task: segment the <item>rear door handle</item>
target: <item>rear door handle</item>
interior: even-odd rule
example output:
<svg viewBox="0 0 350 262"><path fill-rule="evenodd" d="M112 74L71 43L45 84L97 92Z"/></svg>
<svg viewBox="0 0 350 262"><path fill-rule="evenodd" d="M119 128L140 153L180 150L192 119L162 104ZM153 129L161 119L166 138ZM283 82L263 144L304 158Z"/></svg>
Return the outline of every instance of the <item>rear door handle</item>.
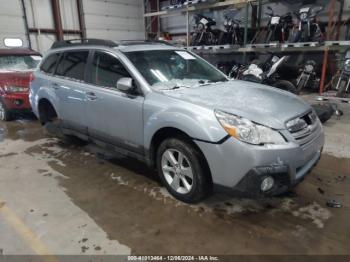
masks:
<svg viewBox="0 0 350 262"><path fill-rule="evenodd" d="M97 97L95 93L93 92L88 92L90 91L86 92L86 96L88 100L92 101L97 99Z"/></svg>

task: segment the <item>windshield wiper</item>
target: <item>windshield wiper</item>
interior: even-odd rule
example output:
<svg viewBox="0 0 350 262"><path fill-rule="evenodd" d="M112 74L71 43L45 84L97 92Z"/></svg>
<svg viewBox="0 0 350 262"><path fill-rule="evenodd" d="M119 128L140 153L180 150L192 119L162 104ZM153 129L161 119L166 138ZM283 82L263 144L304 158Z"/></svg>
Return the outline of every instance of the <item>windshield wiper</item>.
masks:
<svg viewBox="0 0 350 262"><path fill-rule="evenodd" d="M205 80L199 80L199 86L203 86L210 85L222 82L225 82L223 81L219 81Z"/></svg>
<svg viewBox="0 0 350 262"><path fill-rule="evenodd" d="M186 88L191 88L191 87L184 85L176 85L170 88L163 88L160 90L173 90L178 89L183 87Z"/></svg>

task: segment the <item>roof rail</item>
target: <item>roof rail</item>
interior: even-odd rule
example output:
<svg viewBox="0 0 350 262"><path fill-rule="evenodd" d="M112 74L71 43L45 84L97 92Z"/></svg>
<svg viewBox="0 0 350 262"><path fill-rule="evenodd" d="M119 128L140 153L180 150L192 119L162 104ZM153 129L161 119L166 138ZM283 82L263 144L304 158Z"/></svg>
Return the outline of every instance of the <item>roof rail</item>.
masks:
<svg viewBox="0 0 350 262"><path fill-rule="evenodd" d="M51 49L61 48L66 47L78 46L95 45L99 45L111 47L115 47L119 45L118 44L110 40L96 39L90 38L92 39L75 39L69 40L57 41L52 44Z"/></svg>
<svg viewBox="0 0 350 262"><path fill-rule="evenodd" d="M151 44L162 44L166 45L173 46L172 44L166 41L160 40L120 40L122 41L118 41L120 45L134 45Z"/></svg>

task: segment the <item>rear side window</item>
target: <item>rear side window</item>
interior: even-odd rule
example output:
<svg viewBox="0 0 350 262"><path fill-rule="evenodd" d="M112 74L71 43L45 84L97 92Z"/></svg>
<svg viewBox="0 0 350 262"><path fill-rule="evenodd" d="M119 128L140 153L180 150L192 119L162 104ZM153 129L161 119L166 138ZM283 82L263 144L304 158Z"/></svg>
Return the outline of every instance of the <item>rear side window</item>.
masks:
<svg viewBox="0 0 350 262"><path fill-rule="evenodd" d="M88 57L89 53L89 51L77 51L75 52L70 52L64 53L57 66L56 73L56 75L62 76L78 80L84 80L84 75Z"/></svg>
<svg viewBox="0 0 350 262"><path fill-rule="evenodd" d="M55 69L56 63L59 57L59 54L57 53L53 54L52 54L47 57L41 66L40 69L42 71L49 74L53 74Z"/></svg>
<svg viewBox="0 0 350 262"><path fill-rule="evenodd" d="M108 54L101 52L95 52L91 69L92 70L91 75L91 82L96 85L100 86L109 87L116 87L117 82L120 78L127 77L131 77L129 73L118 59Z"/></svg>

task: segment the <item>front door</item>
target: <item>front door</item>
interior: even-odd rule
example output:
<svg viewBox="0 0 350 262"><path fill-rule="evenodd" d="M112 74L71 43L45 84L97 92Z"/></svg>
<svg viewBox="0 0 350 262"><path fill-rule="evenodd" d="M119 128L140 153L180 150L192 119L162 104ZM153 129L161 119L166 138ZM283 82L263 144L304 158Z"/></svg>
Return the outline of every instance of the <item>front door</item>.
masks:
<svg viewBox="0 0 350 262"><path fill-rule="evenodd" d="M116 88L118 79L125 77L132 77L117 57L111 54L101 51L96 51L93 56L89 74L90 78L89 82L91 83L86 91L86 112L88 129L89 135L103 141L139 154L143 154L143 107L144 97L140 94L130 94L120 91Z"/></svg>

